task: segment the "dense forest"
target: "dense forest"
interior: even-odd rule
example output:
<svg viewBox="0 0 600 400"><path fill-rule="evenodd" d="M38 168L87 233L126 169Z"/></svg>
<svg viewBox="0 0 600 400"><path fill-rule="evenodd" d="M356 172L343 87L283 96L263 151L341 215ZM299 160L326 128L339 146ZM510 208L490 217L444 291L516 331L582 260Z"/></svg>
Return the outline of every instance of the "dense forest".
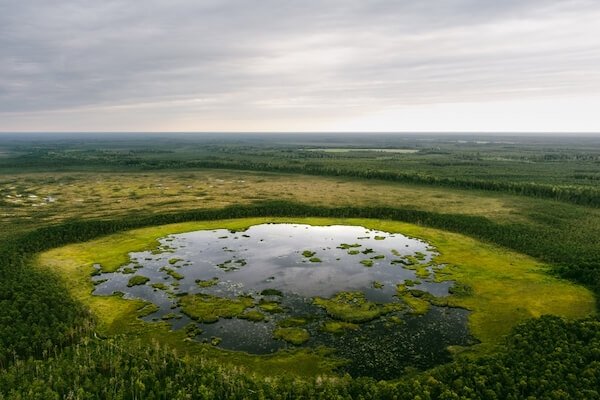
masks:
<svg viewBox="0 0 600 400"><path fill-rule="evenodd" d="M17 224L5 225L0 246L0 399L106 398L117 399L235 398L262 399L322 398L327 399L460 399L464 398L539 399L600 398L600 324L596 317L572 322L548 316L528 321L515 329L498 352L479 359L457 357L455 361L424 372L418 371L390 382L345 376L302 379L290 376L267 380L243 369L227 368L206 357L184 357L169 348L132 342L130 338L101 338L96 335L94 317L66 294L60 279L32 267L32 260L38 252L69 243L86 241L104 235L134 228L175 222L257 216L282 216L365 217L404 221L460 233L524 253L551 264L558 276L583 284L600 297L600 225L568 225L567 220L585 221L588 208L560 202L599 205L600 198L595 187L573 184L571 189L554 190L547 184L484 180L480 188L469 179L456 186L513 192L523 196L548 197L562 201L547 201L542 208L530 207L526 219L502 223L483 216L433 212L404 207L325 207L286 201L266 201L214 209L202 208L149 214L70 220L23 229ZM292 166L287 172L322 173L395 180L402 172L355 170L338 170L337 166L309 168ZM187 168L225 165L222 161L158 160L136 165L140 168ZM454 185L447 177L423 178L420 183ZM76 156L72 164L82 171L91 166ZM261 169L243 161L237 161L227 167ZM281 159L268 167L276 170L287 163ZM525 187L539 188L528 192ZM135 160L122 161L135 165Z"/></svg>

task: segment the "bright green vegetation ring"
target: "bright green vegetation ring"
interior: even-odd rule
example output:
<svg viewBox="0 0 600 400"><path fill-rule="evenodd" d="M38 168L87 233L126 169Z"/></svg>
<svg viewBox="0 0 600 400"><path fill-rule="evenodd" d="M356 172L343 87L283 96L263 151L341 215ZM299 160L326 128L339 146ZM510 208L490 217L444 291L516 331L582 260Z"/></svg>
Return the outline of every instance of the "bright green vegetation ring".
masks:
<svg viewBox="0 0 600 400"><path fill-rule="evenodd" d="M576 319L595 313L594 298L587 289L548 275L549 267L526 256L485 244L461 235L398 222L361 219L296 218L251 218L234 220L190 222L134 230L48 251L38 257L38 266L59 272L74 297L86 304L98 319L102 335L122 334L147 340L156 340L190 353L209 353L212 357L267 373L274 364L293 373L305 375L332 373L339 368L356 376L367 375L379 378L394 378L407 367L425 368L450 359L449 348L477 355L492 351L513 326L529 318L552 314ZM428 331L429 340L412 346L440 346L438 355L426 364L398 360L399 343L411 337L411 330L422 329L430 325L443 327ZM272 237L294 236L301 245L291 252L287 243L274 241ZM192 248L202 249L196 258L185 251ZM269 264L269 251L273 252L276 268ZM234 337L230 332L246 332L246 336ZM390 346L381 346L381 337L387 338ZM398 365L394 368L380 369L379 365ZM258 340L256 332L263 332L265 338ZM287 253L276 253L279 248L286 248ZM448 331L456 331L458 336L451 336ZM376 365L370 369L363 364Z"/></svg>

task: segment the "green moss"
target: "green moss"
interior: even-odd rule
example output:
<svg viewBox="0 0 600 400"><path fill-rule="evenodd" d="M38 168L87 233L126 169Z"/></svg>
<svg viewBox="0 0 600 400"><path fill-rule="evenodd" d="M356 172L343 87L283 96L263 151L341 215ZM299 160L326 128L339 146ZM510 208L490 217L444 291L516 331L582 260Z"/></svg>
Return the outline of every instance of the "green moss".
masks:
<svg viewBox="0 0 600 400"><path fill-rule="evenodd" d="M341 321L326 321L322 326L322 330L329 333L336 334L341 334L347 331L353 331L359 329L359 325L352 323L345 322Z"/></svg>
<svg viewBox="0 0 600 400"><path fill-rule="evenodd" d="M430 274L430 273L427 268L428 267L422 266L417 268L415 273L418 278L425 279L429 278Z"/></svg>
<svg viewBox="0 0 600 400"><path fill-rule="evenodd" d="M349 250L348 253L350 255L355 255L360 254L360 251L356 250Z"/></svg>
<svg viewBox="0 0 600 400"><path fill-rule="evenodd" d="M390 312L400 310L403 306L398 303L393 303L379 304L367 301L363 292L340 292L329 299L317 297L313 299L314 304L325 309L328 315L341 321L358 323L370 321Z"/></svg>
<svg viewBox="0 0 600 400"><path fill-rule="evenodd" d="M273 313L280 313L284 312L284 310L280 305L278 302L261 300L258 305L258 307L262 310L266 312Z"/></svg>
<svg viewBox="0 0 600 400"><path fill-rule="evenodd" d="M309 250L306 250L302 252L302 255L307 258L311 258L312 257L317 253Z"/></svg>
<svg viewBox="0 0 600 400"><path fill-rule="evenodd" d="M378 281L373 281L372 283L372 287L375 289L380 289L384 287L384 284Z"/></svg>
<svg viewBox="0 0 600 400"><path fill-rule="evenodd" d="M417 280L407 279L404 281L404 285L407 287L411 287L421 283L421 282Z"/></svg>
<svg viewBox="0 0 600 400"><path fill-rule="evenodd" d="M242 259L231 259L219 264L217 264L217 267L227 272L235 271L248 264L247 263L246 260Z"/></svg>
<svg viewBox="0 0 600 400"><path fill-rule="evenodd" d="M262 321L265 319L265 315L259 311L253 310L249 310L238 316L238 318L245 319L251 321L257 322Z"/></svg>
<svg viewBox="0 0 600 400"><path fill-rule="evenodd" d="M222 342L222 338L214 336L212 338L211 336L210 344L213 346L217 346Z"/></svg>
<svg viewBox="0 0 600 400"><path fill-rule="evenodd" d="M366 260L361 260L360 263L361 264L366 267L372 267L374 264L373 260L369 259L364 259Z"/></svg>
<svg viewBox="0 0 600 400"><path fill-rule="evenodd" d="M130 287L141 285L143 285L150 280L150 278L140 275L135 275L128 280L127 286Z"/></svg>
<svg viewBox="0 0 600 400"><path fill-rule="evenodd" d="M377 240L385 240L385 237L383 236L374 236L374 239Z"/></svg>
<svg viewBox="0 0 600 400"><path fill-rule="evenodd" d="M362 245L357 243L351 244L343 243L336 247L339 249L342 249L347 250L353 248L361 247Z"/></svg>
<svg viewBox="0 0 600 400"><path fill-rule="evenodd" d="M185 295L179 298L179 303L183 313L196 320L206 323L216 322L220 318L231 318L240 316L248 308L254 306L254 301L251 297L241 296L237 298L228 298L215 296L204 294L197 294L193 295Z"/></svg>
<svg viewBox="0 0 600 400"><path fill-rule="evenodd" d="M124 267L121 272L124 274L134 274L136 271L136 269L129 267Z"/></svg>
<svg viewBox="0 0 600 400"><path fill-rule="evenodd" d="M306 325L308 323L308 319L303 317L290 317L285 319L281 320L277 323L278 326L284 328L293 327L297 327Z"/></svg>
<svg viewBox="0 0 600 400"><path fill-rule="evenodd" d="M397 286L397 297L401 299L405 303L406 303L411 310L411 314L420 315L426 314L429 310L431 305L430 301L434 296L424 291L416 289L408 289L406 284L401 284Z"/></svg>
<svg viewBox="0 0 600 400"><path fill-rule="evenodd" d="M140 317L144 317L159 311L160 308L156 305L152 303L145 303L145 305L140 308L137 312L137 316Z"/></svg>
<svg viewBox="0 0 600 400"><path fill-rule="evenodd" d="M384 259L386 257L383 255L377 255L372 257L371 258L371 259L376 260Z"/></svg>
<svg viewBox="0 0 600 400"><path fill-rule="evenodd" d="M184 327L184 331L185 333L188 338L194 338L202 333L204 331L195 323L191 322Z"/></svg>
<svg viewBox="0 0 600 400"><path fill-rule="evenodd" d="M466 284L458 282L455 282L453 286L449 288L449 293L455 296L459 297L463 297L472 296L473 294L473 288L470 286Z"/></svg>
<svg viewBox="0 0 600 400"><path fill-rule="evenodd" d="M390 322L394 324L399 325L404 324L404 320L398 316L394 315L393 315L386 319Z"/></svg>
<svg viewBox="0 0 600 400"><path fill-rule="evenodd" d="M166 284L162 283L154 283L150 285L155 289L162 290L168 290L169 287Z"/></svg>
<svg viewBox="0 0 600 400"><path fill-rule="evenodd" d="M197 280L195 281L198 287L203 288L211 287L217 285L219 281L219 277L215 277L209 280Z"/></svg>
<svg viewBox="0 0 600 400"><path fill-rule="evenodd" d="M308 260L313 263L319 263L323 261L320 258L316 257L312 257Z"/></svg>
<svg viewBox="0 0 600 400"><path fill-rule="evenodd" d="M391 252L394 256L400 257L402 256L400 252L398 250L394 249L392 249Z"/></svg>
<svg viewBox="0 0 600 400"><path fill-rule="evenodd" d="M408 255L403 257L403 262L406 266L410 266L414 265L419 264L419 261L413 256Z"/></svg>
<svg viewBox="0 0 600 400"><path fill-rule="evenodd" d="M296 345L300 345L306 342L310 339L310 335L308 331L302 328L291 327L289 328L276 328L274 331L274 337L277 339L281 339L292 344Z"/></svg>
<svg viewBox="0 0 600 400"><path fill-rule="evenodd" d="M166 313L168 314L164 314L161 318L163 320L180 319L181 317L181 315L174 313Z"/></svg>
<svg viewBox="0 0 600 400"><path fill-rule="evenodd" d="M166 272L166 274L172 277L177 280L181 280L184 279L184 276L178 272L170 268L166 267L163 267L159 270Z"/></svg>
<svg viewBox="0 0 600 400"><path fill-rule="evenodd" d="M180 261L182 261L182 259L180 258L172 258L168 260L168 263L171 265L173 265Z"/></svg>
<svg viewBox="0 0 600 400"><path fill-rule="evenodd" d="M282 292L276 289L265 289L260 292L260 294L263 296L283 296Z"/></svg>
<svg viewBox="0 0 600 400"><path fill-rule="evenodd" d="M366 255L369 254L373 253L374 251L373 249L369 248L366 249L361 252L361 253Z"/></svg>

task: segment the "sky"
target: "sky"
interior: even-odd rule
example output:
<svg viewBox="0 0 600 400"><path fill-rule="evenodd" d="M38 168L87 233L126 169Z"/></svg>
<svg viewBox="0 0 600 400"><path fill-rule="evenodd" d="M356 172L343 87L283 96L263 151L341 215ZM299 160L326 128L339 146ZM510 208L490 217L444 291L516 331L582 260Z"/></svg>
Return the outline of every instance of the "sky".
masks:
<svg viewBox="0 0 600 400"><path fill-rule="evenodd" d="M213 0L100 0L0 0L0 131L224 131L415 132L428 131L477 132L600 132L600 1L596 0L395 0Z"/></svg>

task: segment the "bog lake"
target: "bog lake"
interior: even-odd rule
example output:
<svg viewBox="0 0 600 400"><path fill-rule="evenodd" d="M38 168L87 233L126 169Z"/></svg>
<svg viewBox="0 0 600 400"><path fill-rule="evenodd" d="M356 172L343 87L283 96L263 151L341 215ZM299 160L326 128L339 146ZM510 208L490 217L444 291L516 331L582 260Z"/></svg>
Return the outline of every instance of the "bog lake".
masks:
<svg viewBox="0 0 600 400"><path fill-rule="evenodd" d="M130 262L111 273L99 272L92 277L95 286L94 295L122 294L124 298L143 299L153 305L151 311L142 318L150 323L157 321L169 322L173 329L186 329L191 340L205 342L226 350L243 351L254 354L270 354L280 350L302 347L329 348L335 356L348 360L342 369L352 375L382 378L396 375L406 367L427 368L450 359L448 346L473 344L467 325L468 310L438 305L444 302L433 301L418 313L404 300L407 293L421 299L444 299L455 283L436 279L436 272L444 267L435 263L436 249L419 239L357 226L334 225L330 226L279 223L254 225L243 231L220 229L174 234L159 239L160 246L153 250L130 253Z"/></svg>

